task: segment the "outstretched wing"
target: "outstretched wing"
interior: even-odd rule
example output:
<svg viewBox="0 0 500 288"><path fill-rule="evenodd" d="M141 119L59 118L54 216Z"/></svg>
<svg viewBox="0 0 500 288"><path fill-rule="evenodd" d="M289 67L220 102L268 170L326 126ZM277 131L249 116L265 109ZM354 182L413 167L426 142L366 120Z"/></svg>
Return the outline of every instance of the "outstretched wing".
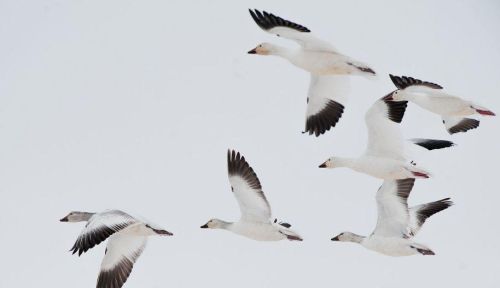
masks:
<svg viewBox="0 0 500 288"><path fill-rule="evenodd" d="M475 128L479 127L480 123L480 121L476 119L469 118L455 117L450 116L446 117L442 117L443 124L444 124L447 131L451 134L453 134L461 132L466 132Z"/></svg>
<svg viewBox="0 0 500 288"><path fill-rule="evenodd" d="M379 189L376 195L376 198L378 210L378 216L376 228L373 232L374 235L385 237L409 237L409 231L408 227L409 223L409 214L407 200L410 193L414 185L415 179L411 178L406 179L394 180L385 180Z"/></svg>
<svg viewBox="0 0 500 288"><path fill-rule="evenodd" d="M108 242L105 256L102 262L101 267L96 286L98 288L120 288L127 280L132 270L134 264L145 248L147 241L147 237L143 236L135 236L118 233L113 235Z"/></svg>
<svg viewBox="0 0 500 288"><path fill-rule="evenodd" d="M271 216L271 208L264 194L259 180L256 174L240 153L233 150L228 150L228 156L227 154L229 182L234 195L240 207L241 213L241 218L246 221L259 222L268 222Z"/></svg>
<svg viewBox="0 0 500 288"><path fill-rule="evenodd" d="M443 87L437 84L430 82L424 81L410 77L404 76L398 77L400 76L391 75L390 73L390 78L395 86L399 89L404 89L411 86L420 86L429 88L434 89L443 89Z"/></svg>
<svg viewBox="0 0 500 288"><path fill-rule="evenodd" d="M138 222L138 220L126 213L118 210L111 210L93 215L89 220L87 224L78 237L71 250L74 254L78 252L78 256L102 242L115 233L133 224Z"/></svg>
<svg viewBox="0 0 500 288"><path fill-rule="evenodd" d="M391 100L391 94L390 94L376 101L365 114L365 120L368 132L368 142L365 154L371 156L389 158L399 160L404 160L404 141L399 124L402 120L407 106L407 101L395 101Z"/></svg>
<svg viewBox="0 0 500 288"><path fill-rule="evenodd" d="M412 236L416 235L422 226L429 217L443 210L444 210L453 205L453 203L450 198L446 198L440 200L412 207L409 209L410 219L410 227Z"/></svg>
<svg viewBox="0 0 500 288"><path fill-rule="evenodd" d="M271 13L264 11L262 13L258 10L253 10L249 9L250 14L259 27L266 31L279 37L281 37L295 41L305 49L317 51L321 51L337 53L336 49L332 45L327 42L317 38L311 34L309 29L302 25L284 19Z"/></svg>
<svg viewBox="0 0 500 288"><path fill-rule="evenodd" d="M307 103L306 122L305 133L313 134L316 136L323 134L331 128L336 126L344 111L344 108L347 101L347 97L350 90L350 79L348 76L332 75L319 76L311 74L311 79L308 94Z"/></svg>

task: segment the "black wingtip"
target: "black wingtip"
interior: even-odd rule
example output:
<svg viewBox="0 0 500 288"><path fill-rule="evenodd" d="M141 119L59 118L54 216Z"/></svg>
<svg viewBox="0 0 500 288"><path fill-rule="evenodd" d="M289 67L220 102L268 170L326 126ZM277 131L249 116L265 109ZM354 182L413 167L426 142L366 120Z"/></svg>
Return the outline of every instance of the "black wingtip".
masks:
<svg viewBox="0 0 500 288"><path fill-rule="evenodd" d="M382 99L387 106L388 110L388 114L387 117L392 121L396 123L401 123L403 119L407 106L408 101L394 101L392 97L393 92L392 92L387 95L382 98Z"/></svg>
<svg viewBox="0 0 500 288"><path fill-rule="evenodd" d="M310 30L303 26L282 18L271 13L264 11L260 12L259 10L255 9L249 9L250 14L253 19L259 27L260 27L264 30L269 30L275 27L281 27L279 26L290 28L300 32L310 32Z"/></svg>
<svg viewBox="0 0 500 288"><path fill-rule="evenodd" d="M446 148L452 147L456 145L455 143L447 140L427 139L412 139L413 143L426 149L429 150L441 149Z"/></svg>
<svg viewBox="0 0 500 288"><path fill-rule="evenodd" d="M453 134L461 132L466 132L470 130L478 128L480 124L480 121L476 119L469 118L465 118L455 125L447 129L447 130L449 134Z"/></svg>
<svg viewBox="0 0 500 288"><path fill-rule="evenodd" d="M308 117L306 121L305 133L309 133L309 135L314 135L318 137L328 131L333 127L335 127L342 115L344 111L344 106L341 104L332 100L329 100L323 109L317 113Z"/></svg>
<svg viewBox="0 0 500 288"><path fill-rule="evenodd" d="M434 89L443 89L443 87L438 84L426 81L424 81L407 76L397 76L390 74L389 75L389 76L394 85L399 89L404 89L411 86L423 86Z"/></svg>

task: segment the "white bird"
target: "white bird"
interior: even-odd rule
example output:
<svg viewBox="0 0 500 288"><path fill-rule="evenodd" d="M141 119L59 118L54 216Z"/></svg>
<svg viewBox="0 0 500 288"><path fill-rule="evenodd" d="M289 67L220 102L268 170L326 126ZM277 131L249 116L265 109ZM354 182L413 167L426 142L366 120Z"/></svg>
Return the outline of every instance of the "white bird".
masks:
<svg viewBox="0 0 500 288"><path fill-rule="evenodd" d="M271 221L271 208L264 194L258 177L242 155L238 152L229 150L227 156L229 180L233 193L239 205L241 212L241 217L238 222L228 222L217 219L211 219L200 228L224 229L251 239L262 241L276 241L285 239L299 241L303 239L295 232L290 229L291 225L287 223L277 223L277 220Z"/></svg>
<svg viewBox="0 0 500 288"><path fill-rule="evenodd" d="M109 238L106 248L106 252L101 265L96 287L99 288L121 288L128 278L132 270L134 264L143 251L146 245L148 236L155 235L160 235L171 236L173 234L149 222L139 219L119 210L109 210L99 213L79 212L75 211L70 213L59 221L64 222L80 222L87 221L87 223L74 244L70 251L80 255Z"/></svg>
<svg viewBox="0 0 500 288"><path fill-rule="evenodd" d="M330 168L345 167L382 179L430 178L430 172L416 165L413 161L409 162L406 160L404 142L399 123L402 121L407 105L407 101L392 101L389 94L375 102L365 114L365 120L368 131L368 143L364 154L357 158L332 157L319 166L321 168ZM454 146L453 142L443 140L421 139L412 139L411 142L428 150L439 149Z"/></svg>
<svg viewBox="0 0 500 288"><path fill-rule="evenodd" d="M252 17L259 27L272 34L294 41L300 45L300 49L291 50L274 44L262 43L247 53L262 55L274 55L287 59L294 65L309 72L311 77L307 101L306 124L304 133L318 136L333 128L342 116L347 100L347 95L350 90L350 79L345 75L354 75L371 76L375 75L374 70L362 63L340 53L330 44L313 36L306 27L281 18L265 11L249 10Z"/></svg>
<svg viewBox="0 0 500 288"><path fill-rule="evenodd" d="M349 232L344 232L332 238L332 241L352 242L360 244L366 248L390 256L407 256L416 254L429 255L435 255L433 251L424 245L413 242L412 238L416 235L428 217L453 205L449 198L408 208L407 199L413 187L415 179L390 180L385 180L383 184L379 189L376 196L378 211L378 219L375 229L371 235L367 237L362 236Z"/></svg>
<svg viewBox="0 0 500 288"><path fill-rule="evenodd" d="M390 75L391 80L398 89L392 93L392 99L396 101L410 101L427 110L441 116L446 129L451 134L462 132L477 128L481 124L479 120L464 117L476 114L487 116L495 116L495 113L486 108L474 103L446 93L442 91L443 87L437 84L416 79L404 76L401 77Z"/></svg>

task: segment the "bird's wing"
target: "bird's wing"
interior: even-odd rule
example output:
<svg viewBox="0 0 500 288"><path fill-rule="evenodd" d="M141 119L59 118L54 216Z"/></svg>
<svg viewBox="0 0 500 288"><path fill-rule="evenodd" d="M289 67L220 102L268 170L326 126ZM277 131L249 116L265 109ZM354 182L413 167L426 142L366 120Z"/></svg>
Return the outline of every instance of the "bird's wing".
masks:
<svg viewBox="0 0 500 288"><path fill-rule="evenodd" d="M390 94L376 101L365 114L365 120L368 132L368 142L365 154L369 156L388 158L399 160L404 160L404 141L399 124L401 123L407 106L407 101L394 101L390 100Z"/></svg>
<svg viewBox="0 0 500 288"><path fill-rule="evenodd" d="M233 150L228 150L227 160L228 162L228 171L229 181L234 195L240 207L242 220L256 222L268 222L271 216L271 208L264 194L259 180L256 174L241 154Z"/></svg>
<svg viewBox="0 0 500 288"><path fill-rule="evenodd" d="M377 192L376 197L378 212L378 217L376 226L373 232L374 235L385 237L409 237L409 231L408 227L409 223L409 214L407 200L410 193L413 187L415 179L409 178L410 179L390 180L385 180Z"/></svg>
<svg viewBox="0 0 500 288"><path fill-rule="evenodd" d="M97 288L120 288L127 280L132 270L134 264L145 248L147 241L147 237L143 236L137 236L120 233L111 236L107 244L106 253L103 259L97 282Z"/></svg>
<svg viewBox="0 0 500 288"><path fill-rule="evenodd" d="M449 116L447 117L442 117L443 124L444 124L447 131L451 134L453 134L461 132L466 132L469 130L475 129L475 128L479 127L480 121L476 119L469 118L455 117Z"/></svg>
<svg viewBox="0 0 500 288"><path fill-rule="evenodd" d="M319 76L311 74L310 84L308 93L306 119L305 133L313 134L316 136L323 134L331 128L335 126L341 117L343 113L347 100L348 95L350 91L350 79L348 76L332 75Z"/></svg>
<svg viewBox="0 0 500 288"><path fill-rule="evenodd" d="M329 43L316 37L310 33L310 30L304 26L284 19L271 13L264 11L262 13L258 10L250 10L249 11L253 19L260 28L267 32L296 42L305 49L315 51L320 51L338 53L336 49Z"/></svg>
<svg viewBox="0 0 500 288"><path fill-rule="evenodd" d="M119 210L111 210L93 215L89 220L85 227L81 232L71 250L73 254L77 253L80 255L102 242L115 233L133 224L138 222L138 220L126 213Z"/></svg>
<svg viewBox="0 0 500 288"><path fill-rule="evenodd" d="M443 210L444 210L453 205L453 203L450 198L446 198L440 200L412 207L409 209L410 221L410 227L412 236L416 235L422 226L429 217Z"/></svg>
<svg viewBox="0 0 500 288"><path fill-rule="evenodd" d="M443 87L438 84L430 82L424 81L410 77L404 76L398 77L400 76L391 75L390 73L390 78L395 86L399 89L405 89L411 86L420 87L424 87L434 89L443 89Z"/></svg>

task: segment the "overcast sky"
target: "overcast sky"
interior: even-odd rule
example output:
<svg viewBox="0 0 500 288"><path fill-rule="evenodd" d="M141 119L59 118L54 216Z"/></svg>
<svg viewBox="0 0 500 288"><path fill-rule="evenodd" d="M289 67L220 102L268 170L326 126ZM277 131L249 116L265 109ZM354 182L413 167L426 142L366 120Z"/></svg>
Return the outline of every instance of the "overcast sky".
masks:
<svg viewBox="0 0 500 288"><path fill-rule="evenodd" d="M413 151L412 159L433 172L434 178L417 181L409 202L414 205L451 196L457 205L430 218L416 239L432 248L437 255L393 258L381 255L354 244L330 242L331 237L345 230L368 236L375 226L377 214L374 196L382 181L346 169L322 170L316 167L332 155L356 156L366 148L365 112L374 101L394 89L387 74L408 75L441 84L449 92L474 101L500 114L500 2L494 1L186 1L126 1L0 0L0 163L1 287L94 287L105 248L103 243L79 258L68 253L84 223L61 223L57 221L71 210L98 211L113 208L138 213L176 234L168 238L153 237L124 287L370 287L493 287L498 285L498 259L500 255L498 213L499 117L482 118L480 128L461 135L448 136L438 117L409 104L402 126L405 136L450 139L459 145L446 151L429 152ZM264 41L290 46L295 45L263 32L249 17L248 7L266 10L304 25L347 55L370 64L379 74L378 80L354 79L350 101L337 127L320 138L303 135L308 74L277 58L245 54L249 50ZM239 219L239 210L227 181L226 150L231 147L240 150L258 174L275 217L288 222L305 238L305 242L257 242L223 231L198 229L209 219L215 217L230 221Z"/></svg>

